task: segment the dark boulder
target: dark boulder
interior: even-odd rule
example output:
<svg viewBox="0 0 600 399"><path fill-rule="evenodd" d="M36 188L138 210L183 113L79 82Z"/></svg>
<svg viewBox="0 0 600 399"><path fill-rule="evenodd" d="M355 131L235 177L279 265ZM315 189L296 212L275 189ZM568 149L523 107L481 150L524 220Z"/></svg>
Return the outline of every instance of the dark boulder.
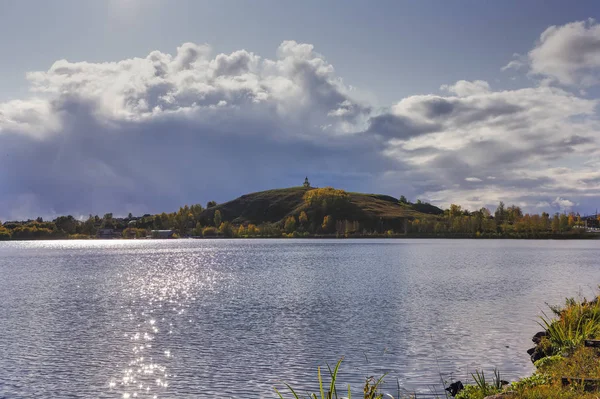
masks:
<svg viewBox="0 0 600 399"><path fill-rule="evenodd" d="M540 343L542 338L547 336L549 334L545 331L539 331L541 332L537 332L532 338L532 340L536 345Z"/></svg>
<svg viewBox="0 0 600 399"><path fill-rule="evenodd" d="M460 391L464 389L464 387L461 381L456 381L448 386L445 390L449 392L453 398L454 397L460 392Z"/></svg>
<svg viewBox="0 0 600 399"><path fill-rule="evenodd" d="M534 363L539 360L547 356L543 351L536 349L531 355L531 361Z"/></svg>
<svg viewBox="0 0 600 399"><path fill-rule="evenodd" d="M531 348L527 350L527 354L531 356L536 350L536 348L534 347L532 348Z"/></svg>

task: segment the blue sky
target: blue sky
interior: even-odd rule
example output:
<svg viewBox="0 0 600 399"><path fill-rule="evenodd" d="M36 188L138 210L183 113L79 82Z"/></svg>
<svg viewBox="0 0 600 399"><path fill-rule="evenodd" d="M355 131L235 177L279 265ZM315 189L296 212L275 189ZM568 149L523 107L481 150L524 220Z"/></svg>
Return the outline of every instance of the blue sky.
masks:
<svg viewBox="0 0 600 399"><path fill-rule="evenodd" d="M600 15L600 4L592 1L567 2L561 1L514 1L492 2L471 1L455 2L431 1L401 2L396 1L362 2L331 1L325 6L322 1L284 2L262 1L251 2L179 0L175 3L157 0L57 1L25 1L5 2L0 5L0 50L13 55L13 61L0 66L3 90L0 95L5 99L29 89L24 71L47 69L55 60L63 58L73 61L114 61L135 56L144 56L154 50L169 52L184 42L209 43L218 53L245 49L273 58L277 46L284 40L311 43L334 65L339 74L352 85L372 93L385 105L406 96L436 90L442 84L463 79L484 79L510 88L512 82L499 70L514 53L526 53L546 27L589 18Z"/></svg>
<svg viewBox="0 0 600 399"><path fill-rule="evenodd" d="M62 214L153 212L173 209L184 203L223 201L249 191L296 184L307 173L316 184L426 199L443 206L456 201L470 208L493 207L499 200L520 205L531 212L573 210L593 213L600 194L595 158L599 151L597 115L600 29L593 19L600 11L598 2L518 1L319 2L163 1L156 0L58 1L0 2L0 48L5 60L0 66L0 219ZM158 63L167 65L159 79L146 68ZM193 57L183 67L176 55Z"/></svg>

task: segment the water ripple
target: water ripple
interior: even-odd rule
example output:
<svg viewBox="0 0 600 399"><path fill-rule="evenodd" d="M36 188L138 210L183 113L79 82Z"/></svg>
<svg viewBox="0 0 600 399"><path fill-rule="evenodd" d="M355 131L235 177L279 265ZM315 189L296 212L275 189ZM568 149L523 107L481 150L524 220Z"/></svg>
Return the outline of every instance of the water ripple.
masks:
<svg viewBox="0 0 600 399"><path fill-rule="evenodd" d="M498 367L509 380L532 371L525 351L531 344L529 337L538 329L535 319L546 302L559 303L565 295L591 294L597 285L599 248L596 242L419 240L227 240L139 241L60 241L0 243L0 355L0 398L196 398L201 397L274 398L273 386L285 381L304 391L316 389L316 367L345 358L339 381L359 392L365 376L390 373L384 389L395 392L397 384L409 391L428 392L439 380L440 373L446 378L465 379L473 370Z"/></svg>

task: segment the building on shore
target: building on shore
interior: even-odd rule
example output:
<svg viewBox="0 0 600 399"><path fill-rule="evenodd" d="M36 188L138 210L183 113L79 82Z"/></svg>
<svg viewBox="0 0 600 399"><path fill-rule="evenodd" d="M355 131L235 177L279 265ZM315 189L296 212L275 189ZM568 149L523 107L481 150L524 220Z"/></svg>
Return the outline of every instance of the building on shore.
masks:
<svg viewBox="0 0 600 399"><path fill-rule="evenodd" d="M108 228L102 228L97 230L96 237L100 239L107 239L118 238L122 236L122 232L114 229Z"/></svg>
<svg viewBox="0 0 600 399"><path fill-rule="evenodd" d="M149 235L153 238L160 239L166 239L173 238L175 233L174 230L151 230L151 235Z"/></svg>

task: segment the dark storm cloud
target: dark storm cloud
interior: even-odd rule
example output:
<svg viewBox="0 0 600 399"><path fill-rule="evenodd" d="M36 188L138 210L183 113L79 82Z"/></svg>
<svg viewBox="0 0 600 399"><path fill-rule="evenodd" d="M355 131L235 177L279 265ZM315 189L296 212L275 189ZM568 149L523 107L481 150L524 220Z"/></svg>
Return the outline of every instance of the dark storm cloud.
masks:
<svg viewBox="0 0 600 399"><path fill-rule="evenodd" d="M6 133L0 135L2 182L1 204L12 206L16 211L3 217L33 217L40 215L71 213L77 215L110 212L156 212L173 210L186 203L207 201L211 199L223 201L251 191L301 184L304 175L318 176L326 183L329 176L322 171L342 172L348 182L359 186L365 177L379 174L387 168L399 167L400 163L378 156L378 145L359 136L342 137L316 141L289 137L274 138L263 133L278 131L278 121L247 118L243 115L229 114L227 124L218 123L221 117L208 112L187 120L172 116L141 122L118 122L108 126L93 117L93 107L70 100L61 105L64 124L60 133L40 139L22 134ZM19 207L12 200L26 197L28 202Z"/></svg>
<svg viewBox="0 0 600 399"><path fill-rule="evenodd" d="M369 119L369 126L367 132L370 133L380 135L386 138L395 138L408 139L408 138L441 130L442 127L438 124L420 124L406 117L389 114L382 114Z"/></svg>

